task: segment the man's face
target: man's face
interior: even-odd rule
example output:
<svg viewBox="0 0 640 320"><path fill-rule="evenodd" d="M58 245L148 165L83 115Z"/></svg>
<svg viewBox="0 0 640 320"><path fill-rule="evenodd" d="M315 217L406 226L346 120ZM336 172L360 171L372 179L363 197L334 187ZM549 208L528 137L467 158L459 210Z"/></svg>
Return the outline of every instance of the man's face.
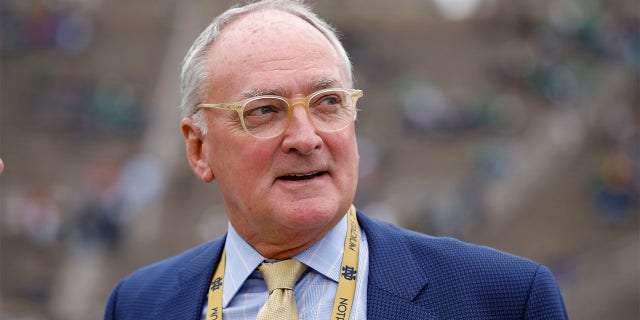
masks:
<svg viewBox="0 0 640 320"><path fill-rule="evenodd" d="M244 131L237 113L233 111L214 109L207 110L208 132L202 139L202 157L212 170L222 192L228 216L235 229L247 240L273 241L317 233L324 234L341 219L353 200L357 183L358 155L353 123L342 131L327 133L316 130L308 120L304 108L296 105L289 127L282 135L267 139L254 138ZM279 95L290 98L306 96L318 90L330 87L339 88L348 86L336 52L327 39L317 30L304 21L289 14L273 11L262 11L240 18L225 29L208 53L208 66L213 78L204 103L237 102L256 92ZM263 240L264 236L275 237L271 240Z"/></svg>

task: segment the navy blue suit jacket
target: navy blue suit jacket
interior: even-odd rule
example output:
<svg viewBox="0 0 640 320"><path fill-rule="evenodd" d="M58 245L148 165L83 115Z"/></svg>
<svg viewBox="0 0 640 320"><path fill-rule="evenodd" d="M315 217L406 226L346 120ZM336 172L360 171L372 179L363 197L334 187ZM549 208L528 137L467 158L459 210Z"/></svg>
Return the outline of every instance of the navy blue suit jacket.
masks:
<svg viewBox="0 0 640 320"><path fill-rule="evenodd" d="M367 319L566 319L567 315L558 286L548 269L531 261L485 247L473 245L449 238L440 238L412 232L369 218L358 211L359 222L366 235L369 247L369 274L367 292ZM209 283L225 243L225 236L174 257L143 268L126 277L113 289L107 305L104 318L121 320L166 319L180 319L199 320L205 300Z"/></svg>

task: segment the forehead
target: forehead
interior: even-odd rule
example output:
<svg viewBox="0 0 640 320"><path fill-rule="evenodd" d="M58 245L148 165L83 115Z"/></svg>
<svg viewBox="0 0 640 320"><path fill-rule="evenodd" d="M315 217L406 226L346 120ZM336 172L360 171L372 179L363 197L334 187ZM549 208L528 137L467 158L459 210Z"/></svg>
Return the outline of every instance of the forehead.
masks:
<svg viewBox="0 0 640 320"><path fill-rule="evenodd" d="M306 88L314 87L317 82L332 80L338 85L345 85L344 76L336 50L321 32L304 20L291 14L273 10L264 10L245 15L230 23L222 32L208 53L208 66L211 77L209 96L217 96L221 98L238 98L243 92L254 91L298 91L305 93Z"/></svg>

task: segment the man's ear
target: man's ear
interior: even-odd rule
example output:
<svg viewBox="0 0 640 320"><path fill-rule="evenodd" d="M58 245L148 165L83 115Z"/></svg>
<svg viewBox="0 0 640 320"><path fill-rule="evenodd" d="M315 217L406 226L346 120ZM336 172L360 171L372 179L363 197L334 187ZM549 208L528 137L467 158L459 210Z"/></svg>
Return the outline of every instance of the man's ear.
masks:
<svg viewBox="0 0 640 320"><path fill-rule="evenodd" d="M189 118L183 118L181 122L181 128L186 146L186 154L190 166L197 177L206 183L212 182L215 177L213 171L210 166L205 151L206 146L204 142L204 136L199 128L193 123L193 119Z"/></svg>

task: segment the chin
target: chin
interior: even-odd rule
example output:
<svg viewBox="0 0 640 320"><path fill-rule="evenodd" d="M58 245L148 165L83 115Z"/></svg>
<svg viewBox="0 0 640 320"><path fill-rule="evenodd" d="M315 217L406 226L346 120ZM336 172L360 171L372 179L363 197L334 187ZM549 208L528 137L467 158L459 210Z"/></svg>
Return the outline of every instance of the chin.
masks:
<svg viewBox="0 0 640 320"><path fill-rule="evenodd" d="M336 223L342 218L347 209L342 212L341 206L335 202L332 204L327 204L331 201L312 199L314 200L298 201L294 202L287 208L282 211L287 213L287 217L283 219L288 220L288 225L296 229L303 230L323 228Z"/></svg>

